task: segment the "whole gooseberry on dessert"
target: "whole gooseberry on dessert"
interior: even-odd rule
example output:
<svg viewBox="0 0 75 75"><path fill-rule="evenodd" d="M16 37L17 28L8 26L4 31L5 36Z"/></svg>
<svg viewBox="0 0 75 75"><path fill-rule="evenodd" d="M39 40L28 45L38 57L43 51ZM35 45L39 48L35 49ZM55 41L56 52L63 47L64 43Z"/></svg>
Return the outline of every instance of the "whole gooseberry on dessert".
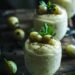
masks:
<svg viewBox="0 0 75 75"><path fill-rule="evenodd" d="M59 10L57 6L58 5L52 4L51 4L49 8L48 6L48 13L51 14L59 14Z"/></svg>
<svg viewBox="0 0 75 75"><path fill-rule="evenodd" d="M51 39L51 35L44 35L42 39L43 44L44 43L48 43Z"/></svg>
<svg viewBox="0 0 75 75"><path fill-rule="evenodd" d="M40 42L42 38L42 37L39 33L34 31L35 32L31 32L29 38L31 42Z"/></svg>
<svg viewBox="0 0 75 75"><path fill-rule="evenodd" d="M49 40L51 41L47 42L51 45L55 45L55 41L56 43L55 39L52 38L52 39Z"/></svg>
<svg viewBox="0 0 75 75"><path fill-rule="evenodd" d="M37 10L39 14L45 14L47 11L47 6L45 2L44 1L40 1L39 5L38 6Z"/></svg>

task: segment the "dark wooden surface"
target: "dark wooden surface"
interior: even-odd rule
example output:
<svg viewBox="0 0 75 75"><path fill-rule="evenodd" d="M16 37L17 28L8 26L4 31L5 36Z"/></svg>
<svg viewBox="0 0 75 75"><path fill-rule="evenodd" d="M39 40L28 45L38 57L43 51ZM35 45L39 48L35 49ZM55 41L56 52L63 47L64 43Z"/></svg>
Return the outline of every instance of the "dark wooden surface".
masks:
<svg viewBox="0 0 75 75"><path fill-rule="evenodd" d="M24 52L22 51L24 51L23 46L24 42L20 41L19 42L14 39L12 35L11 29L7 26L5 21L7 16L12 15L13 15L17 16L20 20L20 26L23 30L24 28L24 32L32 23L32 21L35 13L34 9L33 11L29 10L13 10L15 11L10 11L2 12L4 13L0 16L2 17L0 27L0 38L1 36L0 41L0 49L2 52L5 58L10 59L16 62L18 67L18 71L17 71L16 75L30 75L25 66L24 56ZM75 71L75 58L69 57L65 54L64 53L63 51L63 55L60 69L58 71L55 75L62 75L68 72ZM62 42L74 43L74 39L72 39L71 35L70 37L66 37Z"/></svg>

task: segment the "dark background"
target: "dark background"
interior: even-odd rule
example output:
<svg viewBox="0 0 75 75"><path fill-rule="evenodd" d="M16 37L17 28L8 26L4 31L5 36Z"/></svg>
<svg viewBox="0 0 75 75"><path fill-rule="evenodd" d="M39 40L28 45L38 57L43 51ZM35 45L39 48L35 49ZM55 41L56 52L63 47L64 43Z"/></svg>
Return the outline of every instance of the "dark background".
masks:
<svg viewBox="0 0 75 75"><path fill-rule="evenodd" d="M0 10L7 9L12 9L15 8L11 5L10 4L7 0L1 0L0 3Z"/></svg>
<svg viewBox="0 0 75 75"><path fill-rule="evenodd" d="M37 0L1 0L0 3L0 7L1 11L3 9L18 9L22 8L22 9L26 8L33 9L35 6L35 1Z"/></svg>

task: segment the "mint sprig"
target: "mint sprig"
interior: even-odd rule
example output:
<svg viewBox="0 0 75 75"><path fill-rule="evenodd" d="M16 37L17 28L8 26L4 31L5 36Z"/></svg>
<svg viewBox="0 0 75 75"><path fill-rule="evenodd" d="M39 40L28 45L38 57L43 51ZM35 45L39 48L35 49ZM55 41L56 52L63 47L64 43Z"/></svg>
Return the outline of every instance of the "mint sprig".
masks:
<svg viewBox="0 0 75 75"><path fill-rule="evenodd" d="M44 23L43 27L41 27L41 30L39 32L40 35L44 36L45 35L49 35L47 34L52 35L56 32L54 32L54 27L51 25L46 24L48 23Z"/></svg>
<svg viewBox="0 0 75 75"><path fill-rule="evenodd" d="M39 4L39 5L43 6L47 6L45 2L44 1L40 1Z"/></svg>
<svg viewBox="0 0 75 75"><path fill-rule="evenodd" d="M48 1L47 6L49 9L51 7L51 3L52 2Z"/></svg>

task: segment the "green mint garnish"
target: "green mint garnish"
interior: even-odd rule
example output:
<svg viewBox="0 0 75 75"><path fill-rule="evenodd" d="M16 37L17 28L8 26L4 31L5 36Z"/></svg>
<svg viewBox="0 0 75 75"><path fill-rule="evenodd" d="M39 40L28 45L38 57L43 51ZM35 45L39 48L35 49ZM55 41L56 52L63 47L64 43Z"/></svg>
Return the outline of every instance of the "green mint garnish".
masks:
<svg viewBox="0 0 75 75"><path fill-rule="evenodd" d="M55 30L53 25L49 25L46 23L45 22L42 28L41 26L41 29L39 33L40 35L44 36L45 35L49 35L47 34L52 35L54 34L54 30Z"/></svg>
<svg viewBox="0 0 75 75"><path fill-rule="evenodd" d="M52 14L55 10L55 4L50 2L51 1L48 1L47 6L47 13Z"/></svg>
<svg viewBox="0 0 75 75"><path fill-rule="evenodd" d="M48 1L47 6L49 9L51 7L51 3L52 2Z"/></svg>
<svg viewBox="0 0 75 75"><path fill-rule="evenodd" d="M40 1L39 4L40 5L44 7L45 6L47 6L45 2L44 1Z"/></svg>

